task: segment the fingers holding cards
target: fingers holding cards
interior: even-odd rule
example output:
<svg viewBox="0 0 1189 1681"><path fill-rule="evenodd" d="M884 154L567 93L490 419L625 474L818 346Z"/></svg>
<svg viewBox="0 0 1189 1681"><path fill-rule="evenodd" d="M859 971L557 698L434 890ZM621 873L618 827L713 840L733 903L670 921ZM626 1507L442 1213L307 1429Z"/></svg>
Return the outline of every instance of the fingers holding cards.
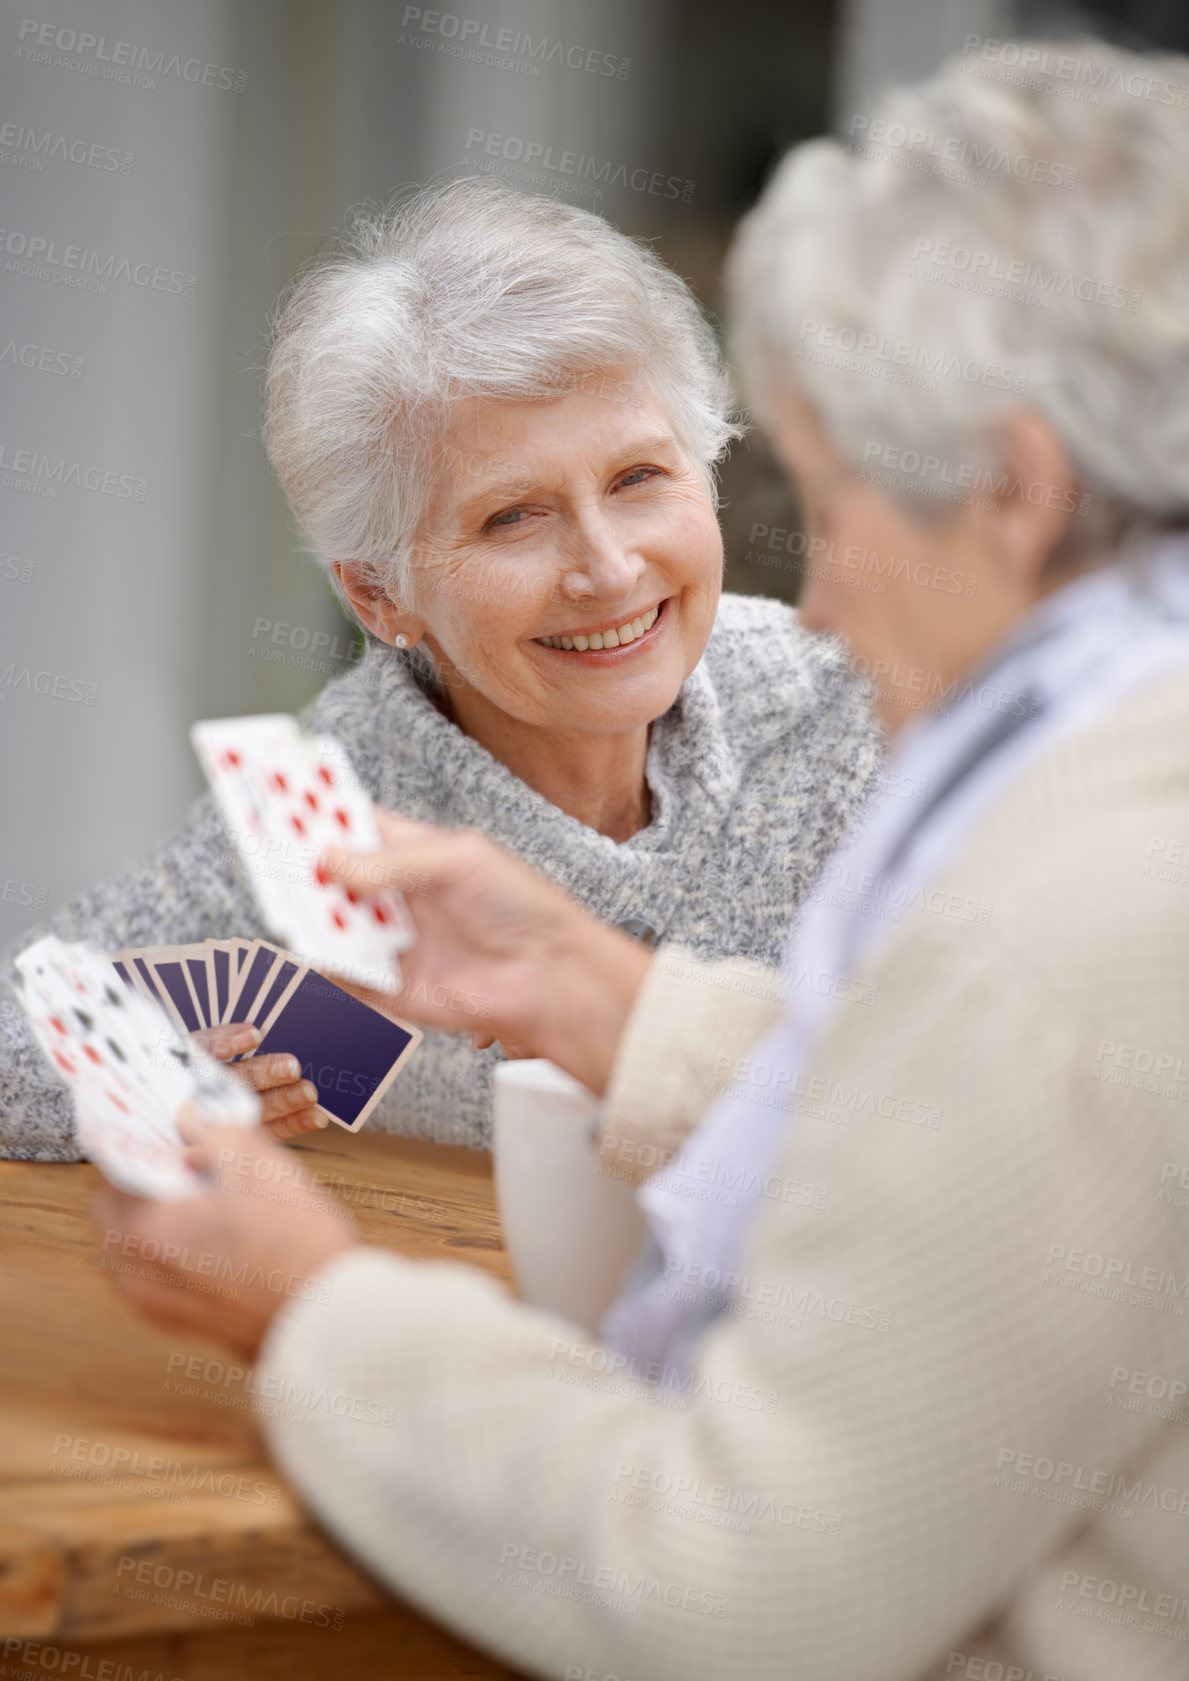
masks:
<svg viewBox="0 0 1189 1681"><path fill-rule="evenodd" d="M248 1023L227 1023L201 1029L193 1034L194 1042L217 1062L229 1062L237 1057L250 1055L260 1041L259 1029Z"/></svg>
<svg viewBox="0 0 1189 1681"><path fill-rule="evenodd" d="M419 1030L393 1016L391 995L381 992L362 999L266 940L234 940L195 947L132 949L120 954L115 970L179 1019L170 988L201 954L206 973L216 975L216 985L193 989L195 999L206 996L208 1010L219 1010L219 1019L203 1023L191 1037L210 1056L227 1067L260 1098L262 1122L274 1138L285 1139L323 1128L331 1121L348 1130L359 1130L422 1037ZM228 962L217 969L211 960L223 950ZM226 1002L217 976L226 967Z"/></svg>
<svg viewBox="0 0 1189 1681"><path fill-rule="evenodd" d="M318 1107L319 1092L316 1085L303 1077L301 1064L296 1056L284 1052L250 1058L238 1066L236 1071L259 1095L262 1109L261 1120L270 1130L275 1138L284 1139L326 1127L330 1117Z"/></svg>

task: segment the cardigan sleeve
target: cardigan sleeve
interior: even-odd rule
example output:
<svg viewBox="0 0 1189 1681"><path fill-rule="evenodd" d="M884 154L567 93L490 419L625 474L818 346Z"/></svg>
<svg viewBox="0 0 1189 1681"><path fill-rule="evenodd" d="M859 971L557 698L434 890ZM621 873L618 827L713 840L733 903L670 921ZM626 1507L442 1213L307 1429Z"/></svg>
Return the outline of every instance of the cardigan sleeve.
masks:
<svg viewBox="0 0 1189 1681"><path fill-rule="evenodd" d="M775 1165L777 1180L829 1186L826 1207L809 1211L767 1194L747 1238L731 1308L713 1322L696 1348L694 1368L662 1389L629 1379L618 1359L561 1318L522 1305L474 1271L354 1249L325 1273L330 1302L287 1303L262 1350L264 1384L289 1402L268 1430L280 1464L328 1527L381 1578L459 1632L535 1674L833 1681L910 1681L933 1674L1084 1529L1096 1503L1073 1489L1106 1487L1119 1469L1138 1466L1166 1426L1145 1413L1111 1410L1102 1400L1113 1367L1186 1376L1189 1364L1179 1320L1154 1311L1122 1311L1100 1291L1068 1289L1061 1256L1091 1252L1175 1268L1183 1237L1153 1193L1179 1114L1143 1088L1096 1082L1091 1069L1104 1021L1041 988L995 927L956 963L940 918L931 924L872 1008L848 1014L823 1049L809 1086L829 1112L802 1114ZM1180 933L1164 942L1148 992L1159 1004L1128 1023L1154 1045L1189 1002ZM1038 1606L1070 1651L1099 1632ZM1027 1481L1027 1466L1069 1469L1057 1499Z"/></svg>
<svg viewBox="0 0 1189 1681"><path fill-rule="evenodd" d="M600 1118L599 1147L602 1166L611 1175L638 1183L666 1165L726 1082L724 1074L781 1015L783 990L779 973L740 957L703 962L679 946L663 946L651 965L621 1038Z"/></svg>

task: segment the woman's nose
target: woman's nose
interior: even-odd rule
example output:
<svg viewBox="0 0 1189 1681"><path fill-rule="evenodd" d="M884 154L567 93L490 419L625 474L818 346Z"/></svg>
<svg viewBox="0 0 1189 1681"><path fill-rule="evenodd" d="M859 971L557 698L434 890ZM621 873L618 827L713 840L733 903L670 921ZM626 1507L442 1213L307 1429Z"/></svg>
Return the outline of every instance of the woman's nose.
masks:
<svg viewBox="0 0 1189 1681"><path fill-rule="evenodd" d="M645 564L642 556L609 525L601 524L577 534L562 587L573 599L594 597L613 600L630 593Z"/></svg>

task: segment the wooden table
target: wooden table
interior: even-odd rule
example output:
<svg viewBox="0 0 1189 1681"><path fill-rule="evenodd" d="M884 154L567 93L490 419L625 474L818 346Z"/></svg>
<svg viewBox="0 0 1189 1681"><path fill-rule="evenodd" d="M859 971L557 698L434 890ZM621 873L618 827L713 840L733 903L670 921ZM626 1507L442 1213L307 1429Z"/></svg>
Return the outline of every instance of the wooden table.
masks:
<svg viewBox="0 0 1189 1681"><path fill-rule="evenodd" d="M269 1461L243 1364L220 1346L150 1329L125 1305L101 1263L100 1243L86 1213L99 1179L91 1166L0 1162L0 1676L139 1677L221 1681L255 1678L506 1677L513 1673L465 1645L377 1585L321 1532ZM411 1256L462 1259L507 1279L488 1155L377 1135L331 1132L300 1145L304 1163L350 1210L367 1240Z"/></svg>

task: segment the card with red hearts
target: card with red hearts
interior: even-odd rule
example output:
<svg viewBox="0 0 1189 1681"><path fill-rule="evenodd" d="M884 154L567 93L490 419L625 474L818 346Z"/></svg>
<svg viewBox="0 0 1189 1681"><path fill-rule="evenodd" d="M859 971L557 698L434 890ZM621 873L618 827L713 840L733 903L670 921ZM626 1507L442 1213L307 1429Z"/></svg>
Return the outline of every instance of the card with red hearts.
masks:
<svg viewBox="0 0 1189 1681"><path fill-rule="evenodd" d="M72 1093L79 1143L85 1153L117 1187L142 1196L173 1197L197 1194L206 1184L186 1163L176 1115L187 1100L211 1123L250 1126L260 1118L260 1100L249 1089L180 1034L159 1003L131 984L120 985L121 971L96 949L47 936L26 948L16 959L19 998L42 1050Z"/></svg>
<svg viewBox="0 0 1189 1681"><path fill-rule="evenodd" d="M303 735L294 719L281 715L203 721L192 728L192 739L240 863L267 926L295 953L317 968L383 991L396 992L400 985L399 953L413 944L417 936L402 895L389 889L379 900L366 901L327 876L319 867L320 854L330 845L370 851L381 844L371 802L341 745L329 737Z"/></svg>

